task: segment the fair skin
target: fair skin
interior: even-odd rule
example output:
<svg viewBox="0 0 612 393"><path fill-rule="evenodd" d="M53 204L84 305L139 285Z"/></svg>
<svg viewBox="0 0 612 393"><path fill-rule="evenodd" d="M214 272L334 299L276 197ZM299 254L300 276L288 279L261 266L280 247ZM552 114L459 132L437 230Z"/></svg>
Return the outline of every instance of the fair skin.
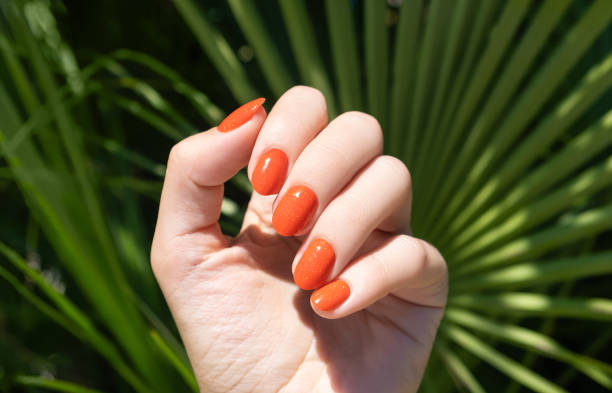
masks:
<svg viewBox="0 0 612 393"><path fill-rule="evenodd" d="M410 235L411 182L409 172L400 160L381 155L383 142L380 127L373 117L359 112L348 112L329 122L324 98L316 89L300 86L288 90L275 104L268 116L262 106L243 124L230 132L219 132L216 128L187 138L171 149L151 255L152 267L177 324L202 392L413 392L418 389L445 306L448 286L446 264L434 246ZM235 239L223 235L218 224L224 183L247 164L250 178L261 154L273 147L286 152L289 168L278 195L252 195L240 233ZM335 259L326 282L342 279L350 288L350 296L333 310L321 311L310 301L310 293L295 285L293 273L306 244L315 238L325 238L335 249ZM315 192L318 203L314 215L296 236L280 236L270 222L280 199L293 185L307 185Z"/></svg>

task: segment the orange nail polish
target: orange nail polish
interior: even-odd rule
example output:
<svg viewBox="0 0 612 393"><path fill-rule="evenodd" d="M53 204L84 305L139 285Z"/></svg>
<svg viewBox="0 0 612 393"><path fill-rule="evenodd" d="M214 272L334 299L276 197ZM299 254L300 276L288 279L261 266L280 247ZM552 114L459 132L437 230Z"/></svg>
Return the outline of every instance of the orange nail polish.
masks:
<svg viewBox="0 0 612 393"><path fill-rule="evenodd" d="M293 236L306 226L316 210L317 206L317 198L313 191L309 188L304 186L294 186L288 190L278 204L273 214L272 221L273 226L277 233L283 236Z"/></svg>
<svg viewBox="0 0 612 393"><path fill-rule="evenodd" d="M278 193L285 178L288 166L288 159L285 153L278 149L271 149L264 153L259 159L252 174L252 184L255 191L262 195L270 195Z"/></svg>
<svg viewBox="0 0 612 393"><path fill-rule="evenodd" d="M305 290L309 290L317 288L324 284L333 266L335 259L335 253L332 245L322 239L314 239L308 246L302 255L296 267L294 274L294 281L299 287Z"/></svg>
<svg viewBox="0 0 612 393"><path fill-rule="evenodd" d="M345 302L350 294L350 289L347 283L342 280L336 280L317 290L311 296L311 302L316 308L322 311L329 311L335 309Z"/></svg>
<svg viewBox="0 0 612 393"><path fill-rule="evenodd" d="M265 101L265 98L258 98L247 103L241 106L235 110L222 121L217 127L218 131L222 132L226 132L231 131L237 128L247 122L258 110L262 106Z"/></svg>

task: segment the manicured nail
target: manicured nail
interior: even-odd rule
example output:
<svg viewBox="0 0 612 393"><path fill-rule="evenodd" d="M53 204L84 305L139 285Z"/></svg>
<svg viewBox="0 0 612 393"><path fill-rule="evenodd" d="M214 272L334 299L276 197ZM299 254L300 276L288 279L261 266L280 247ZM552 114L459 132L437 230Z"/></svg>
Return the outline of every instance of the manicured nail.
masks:
<svg viewBox="0 0 612 393"><path fill-rule="evenodd" d="M305 227L315 212L317 207L317 199L315 194L310 188L303 186L292 186L285 194L278 204L273 214L272 221L273 226L277 233L283 236L293 236Z"/></svg>
<svg viewBox="0 0 612 393"><path fill-rule="evenodd" d="M335 309L345 302L350 294L350 289L347 283L342 280L336 280L317 290L311 296L311 302L316 308L322 311L330 311Z"/></svg>
<svg viewBox="0 0 612 393"><path fill-rule="evenodd" d="M251 177L254 190L261 195L271 195L279 192L285 178L288 166L288 159L285 153L278 149L271 149L264 153L259 159Z"/></svg>
<svg viewBox="0 0 612 393"><path fill-rule="evenodd" d="M317 288L324 284L333 266L335 259L335 253L332 245L322 239L314 239L308 246L302 255L296 267L294 274L294 281L299 287L305 290L309 290Z"/></svg>
<svg viewBox="0 0 612 393"><path fill-rule="evenodd" d="M231 131L237 128L245 123L255 114L265 101L265 98L258 98L247 103L241 106L235 110L229 115L218 125L217 130L221 132L226 132Z"/></svg>

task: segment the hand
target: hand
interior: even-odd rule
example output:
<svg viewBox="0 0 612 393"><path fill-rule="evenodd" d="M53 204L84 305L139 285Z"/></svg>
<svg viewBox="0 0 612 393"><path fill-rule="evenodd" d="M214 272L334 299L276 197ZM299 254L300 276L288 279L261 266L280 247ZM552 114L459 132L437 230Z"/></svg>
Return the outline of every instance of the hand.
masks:
<svg viewBox="0 0 612 393"><path fill-rule="evenodd" d="M182 140L170 153L151 256L153 269L177 324L202 392L414 392L419 385L446 302L447 272L443 258L433 246L410 235L411 182L409 172L400 160L381 154L383 141L380 126L372 116L357 112L344 113L328 124L325 101L321 93L309 87L295 87L283 94L268 116L258 100L239 108L218 127ZM240 234L235 238L224 237L218 224L223 193L223 183L248 163L249 175L256 191L252 195ZM319 289L311 296L305 289Z"/></svg>

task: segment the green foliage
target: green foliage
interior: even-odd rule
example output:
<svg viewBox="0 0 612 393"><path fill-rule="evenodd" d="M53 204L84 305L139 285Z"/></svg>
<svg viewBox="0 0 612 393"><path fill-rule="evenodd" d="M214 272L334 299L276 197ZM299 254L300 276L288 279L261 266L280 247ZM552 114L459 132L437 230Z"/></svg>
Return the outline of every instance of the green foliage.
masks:
<svg viewBox="0 0 612 393"><path fill-rule="evenodd" d="M378 116L386 136L386 152L402 158L411 170L414 184L413 232L440 248L449 264L451 285L448 308L422 386L422 391L501 391L500 375L506 375L508 393L524 388L541 392L612 390L612 359L601 351L610 345L612 312L610 297L612 203L612 92L612 4L609 0L485 1L404 0L399 9L377 0L326 0L318 7L301 0L280 0L276 6L257 8L253 2L233 0L218 8L235 19L237 37L228 35L209 10L193 0L174 0L175 18L186 26L238 104L268 91L276 99L290 86L299 82L319 88L326 96L332 117L345 110L363 110ZM154 146L133 143L134 125L168 151L174 142L222 119L224 92L191 84L192 76L184 75L150 55L125 48L94 56L84 65L62 38L48 0L17 0L0 3L0 196L16 208L2 213L0 252L0 352L15 354L14 358L0 357L0 389L39 389L66 392L129 391L145 392L198 391L188 360L149 267L148 254L155 210L165 167ZM250 186L243 172L231 180L222 210L222 228L229 233L237 233ZM93 360L66 365L61 357L39 356L49 350L22 342L44 326L64 332L52 350L70 357L87 353ZM242 42L254 51L255 66L242 64L235 42ZM271 26L271 12L282 20Z"/></svg>

